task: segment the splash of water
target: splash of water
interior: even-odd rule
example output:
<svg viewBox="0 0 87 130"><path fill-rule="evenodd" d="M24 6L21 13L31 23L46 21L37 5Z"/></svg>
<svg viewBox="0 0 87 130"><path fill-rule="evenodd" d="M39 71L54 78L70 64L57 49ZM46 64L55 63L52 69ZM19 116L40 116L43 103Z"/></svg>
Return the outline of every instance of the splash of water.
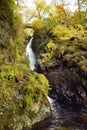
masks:
<svg viewBox="0 0 87 130"><path fill-rule="evenodd" d="M32 44L33 36L28 43L26 49L26 54L30 62L30 64L29 65L31 70L34 70L35 69L36 57L33 51L31 45L32 47Z"/></svg>

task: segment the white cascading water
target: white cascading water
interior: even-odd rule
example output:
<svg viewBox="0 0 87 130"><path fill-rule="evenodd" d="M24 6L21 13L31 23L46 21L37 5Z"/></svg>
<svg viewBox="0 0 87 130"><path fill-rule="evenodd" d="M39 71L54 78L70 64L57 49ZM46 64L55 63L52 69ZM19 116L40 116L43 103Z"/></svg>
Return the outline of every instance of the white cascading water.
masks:
<svg viewBox="0 0 87 130"><path fill-rule="evenodd" d="M28 43L26 49L26 54L30 62L30 64L29 65L31 70L34 70L35 68L36 58L31 46L32 46L32 44L33 36Z"/></svg>
<svg viewBox="0 0 87 130"><path fill-rule="evenodd" d="M47 98L50 104L52 104L54 101L51 97L47 96Z"/></svg>

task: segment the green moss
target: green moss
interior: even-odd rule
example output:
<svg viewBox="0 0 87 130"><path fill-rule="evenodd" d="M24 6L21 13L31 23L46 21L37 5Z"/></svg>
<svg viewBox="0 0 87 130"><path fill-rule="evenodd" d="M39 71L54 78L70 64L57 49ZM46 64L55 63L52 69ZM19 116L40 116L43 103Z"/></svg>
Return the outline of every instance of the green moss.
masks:
<svg viewBox="0 0 87 130"><path fill-rule="evenodd" d="M82 71L82 74L87 75L87 59L80 61L78 64L80 67Z"/></svg>
<svg viewBox="0 0 87 130"><path fill-rule="evenodd" d="M3 0L5 1L1 0L0 5L0 20L6 20L11 27L12 27L12 22L14 18L14 14L15 4L14 0L7 0L9 1Z"/></svg>
<svg viewBox="0 0 87 130"><path fill-rule="evenodd" d="M26 35L24 34L24 30L22 20L22 18L20 14L16 13L16 10L14 13L14 0L10 0L6 1L7 0L1 0L0 5L0 28L1 26L0 35L1 33L0 38L0 129L2 130L7 129L16 130L23 129L23 127L31 127L32 113L35 117L36 116L32 110L32 105L39 102L38 108L39 107L41 107L41 104L46 100L47 94L48 96L49 85L48 81L44 75L33 72L29 69L28 62L27 58L26 58L24 50L26 45L24 44L25 42Z"/></svg>
<svg viewBox="0 0 87 130"><path fill-rule="evenodd" d="M16 10L15 6L16 8L15 2L14 0L10 0L6 1L7 0L1 0L0 5L0 52L2 59L0 60L3 60L5 62L9 61L12 62L16 61L19 62L22 60L22 55L23 57L25 45L24 44L26 36L24 32L24 28L22 20L22 16L19 12L18 14Z"/></svg>
<svg viewBox="0 0 87 130"><path fill-rule="evenodd" d="M87 42L85 38L81 39L79 39L79 44L78 45L81 50L86 50L87 46L86 42Z"/></svg>
<svg viewBox="0 0 87 130"><path fill-rule="evenodd" d="M28 120L29 120L33 117L29 115L32 113L31 106L35 104L36 103L41 102L39 103L44 102L48 94L49 87L48 81L45 77L44 75L36 73L31 71L26 64L19 63L14 64L10 63L12 64L3 64L0 69L0 113L1 111L0 120L0 124L1 130L5 129L5 127L9 129L13 129L13 123L15 128L18 122L22 124L23 124L27 121L26 120L22 121L23 115L27 116ZM12 116L11 117L11 118L8 117ZM23 127L22 125L21 127Z"/></svg>
<svg viewBox="0 0 87 130"><path fill-rule="evenodd" d="M69 61L74 57L70 54L66 54L64 58L65 60Z"/></svg>
<svg viewBox="0 0 87 130"><path fill-rule="evenodd" d="M24 86L25 96L24 97L26 104L29 104L30 106L36 102L40 101L44 101L43 100L48 94L49 87L47 86L49 86L48 81L43 74L37 74L35 71L34 74L29 77L28 81Z"/></svg>
<svg viewBox="0 0 87 130"><path fill-rule="evenodd" d="M77 46L73 45L75 46L71 46L67 49L71 52L73 52L77 51Z"/></svg>
<svg viewBox="0 0 87 130"><path fill-rule="evenodd" d="M74 28L70 29L70 28L64 26L64 25L59 24L55 26L56 27L52 29L52 31L53 35L57 37L58 39L63 40L61 41L67 40L71 37L76 33L76 30Z"/></svg>

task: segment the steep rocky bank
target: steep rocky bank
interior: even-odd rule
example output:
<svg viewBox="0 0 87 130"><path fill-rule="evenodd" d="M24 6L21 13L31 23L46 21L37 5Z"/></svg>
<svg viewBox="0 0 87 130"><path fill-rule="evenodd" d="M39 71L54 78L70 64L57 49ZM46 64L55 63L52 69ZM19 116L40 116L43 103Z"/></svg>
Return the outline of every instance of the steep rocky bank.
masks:
<svg viewBox="0 0 87 130"><path fill-rule="evenodd" d="M77 106L80 108L87 108L87 37L87 31L83 30L75 30L76 32L72 34L72 35L68 37L69 36L64 35L65 40L62 40L62 38L59 39L57 34L53 33L52 30L48 32L49 39L46 43L44 48L43 44L43 40L42 39L42 43L40 43L43 47L43 52L41 52L39 57L37 67L37 71L40 73L44 73L48 79L50 83L50 86L52 89L49 93L50 96L56 99L64 104L75 106ZM51 35L49 37L49 35L51 31ZM56 30L56 27L55 28Z"/></svg>
<svg viewBox="0 0 87 130"><path fill-rule="evenodd" d="M50 96L68 105L74 105L86 108L87 100L87 43L87 31L83 30L78 30L60 25L58 25L52 28L47 25L41 29L35 30L33 43L32 47L37 56L39 55L37 67L37 72L32 71L29 69L28 62L25 55L25 48L26 44L25 43L26 35L24 31L21 15L15 11L15 5L13 0L1 0L0 5L0 90L1 88L0 95L0 130L24 130L31 129L32 125L47 118L51 115L50 105L47 99L49 89L49 85L48 80L49 80L51 88L50 92ZM87 115L85 114L82 116L87 117ZM44 76L46 74L47 78ZM38 72L43 74L36 73Z"/></svg>
<svg viewBox="0 0 87 130"><path fill-rule="evenodd" d="M10 63L6 64L2 64L0 70L0 90L1 88L0 95L0 129L3 130L11 129L12 130L16 130L29 129L36 123L43 120L51 115L50 105L46 97L47 93L47 88L43 88L46 87L47 87L47 80L42 74L34 73L36 72L31 72L26 64L18 63L14 64ZM41 88L42 86L42 90Z"/></svg>
<svg viewBox="0 0 87 130"><path fill-rule="evenodd" d="M30 70L29 67L28 59L26 58L25 51L26 44L25 43L26 35L24 32L23 24L22 22L21 15L14 11L15 9L15 5L13 0L10 0L6 1L1 1L0 4L0 130L18 130L31 129L32 125L36 123L37 122L41 121L50 116L51 114L50 106L47 97L49 88L49 84L47 79L46 78L43 74L39 74Z"/></svg>

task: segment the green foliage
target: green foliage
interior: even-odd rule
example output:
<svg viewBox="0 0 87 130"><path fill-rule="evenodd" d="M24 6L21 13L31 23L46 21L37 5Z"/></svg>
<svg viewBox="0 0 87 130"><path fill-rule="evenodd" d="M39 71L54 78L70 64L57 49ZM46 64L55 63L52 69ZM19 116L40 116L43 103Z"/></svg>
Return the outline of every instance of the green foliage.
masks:
<svg viewBox="0 0 87 130"><path fill-rule="evenodd" d="M77 10L73 13L75 14L71 16L70 20L70 24L75 25L80 24L84 26L85 24L85 12L84 11L80 11L80 20L79 17L79 12Z"/></svg>
<svg viewBox="0 0 87 130"><path fill-rule="evenodd" d="M56 25L58 26L54 26L56 27L52 29L52 31L53 35L57 37L59 39L63 41L68 39L73 36L74 33L75 35L76 31L74 28L71 29L61 24Z"/></svg>
<svg viewBox="0 0 87 130"><path fill-rule="evenodd" d="M47 16L45 15L48 15L51 9L52 8L48 5L46 5L46 1L44 0L34 0L35 5L36 7L34 16L38 19L43 19Z"/></svg>
<svg viewBox="0 0 87 130"><path fill-rule="evenodd" d="M40 20L35 20L32 22L32 26L34 29L35 30L43 28L45 25L45 24L42 20L38 19Z"/></svg>
<svg viewBox="0 0 87 130"><path fill-rule="evenodd" d="M21 71L20 73L19 70L16 68L17 67L12 64L10 64L8 65L9 64L5 65L3 65L5 64L1 65L0 72L1 70L0 77L0 84L1 82L0 87L13 86L17 85L15 84L14 84L16 79L18 80L21 79L19 80L23 79L23 72ZM13 69L13 67L14 67L14 68Z"/></svg>
<svg viewBox="0 0 87 130"><path fill-rule="evenodd" d="M21 122L21 119L22 121L23 117L27 117L29 121L29 119L33 116L30 117L29 113L32 111L31 106L39 102L39 103L44 102L44 98L45 100L48 94L49 87L48 81L44 75L36 73L37 72L30 72L32 71L28 69L30 68L25 64L19 63L20 64L15 63L17 64L8 63L10 64L4 64L0 66L0 113L1 111L2 115L0 115L0 126L3 130L4 129L6 125L6 128L11 128L11 125L14 124L14 125L18 123L16 122ZM25 121L23 121L22 123L23 125L23 122L27 122ZM11 118L8 117L11 115Z"/></svg>
<svg viewBox="0 0 87 130"><path fill-rule="evenodd" d="M22 20L23 19L21 14L16 12L14 15L13 27L13 31L14 43L12 43L16 45L14 45L15 53L16 58L15 56L16 61L21 61L23 59L24 51L24 46L25 48L24 43L26 38L26 34L24 32L24 26Z"/></svg>
<svg viewBox="0 0 87 130"><path fill-rule="evenodd" d="M55 9L52 13L51 17L55 20L58 20L59 22L63 22L67 24L68 21L69 23L69 20L72 14L69 10L65 9L63 4L59 4L57 5L56 5Z"/></svg>
<svg viewBox="0 0 87 130"><path fill-rule="evenodd" d="M34 0L34 1L36 5L37 10L41 10L46 4L46 1L44 0Z"/></svg>
<svg viewBox="0 0 87 130"><path fill-rule="evenodd" d="M84 37L83 39L79 39L79 48L83 48L81 49L86 50L87 47L86 40Z"/></svg>
<svg viewBox="0 0 87 130"><path fill-rule="evenodd" d="M4 62L9 61L11 62L16 61L20 61L24 58L22 57L24 53L24 44L26 36L24 32L24 29L22 21L22 15L19 13L17 13L16 8L15 2L14 0L10 0L6 1L6 0L3 1L1 0L0 5L0 24L1 28L0 35L1 33L0 38L0 49L1 47L0 53L3 55L0 57L4 57L1 60L5 61ZM5 52L4 53L4 54L1 53Z"/></svg>
<svg viewBox="0 0 87 130"><path fill-rule="evenodd" d="M44 75L43 74L39 74L35 72L31 72L31 71L29 72L29 70L28 66L25 65L27 64L23 65L20 66L20 64L12 65L14 64L10 64L8 65L2 65L0 71L1 71L0 76L0 87L2 88L6 88L6 87L10 89L10 88L12 89L13 88L17 88L17 86L23 85L23 89L22 87L23 90L22 90L24 94L24 103L25 101L27 106L28 105L30 106L36 102L40 101L44 101L43 100L48 94L49 86L48 88L49 84L48 81ZM28 72L29 74L29 75L28 77ZM21 105L22 107L22 104Z"/></svg>
<svg viewBox="0 0 87 130"><path fill-rule="evenodd" d="M1 28L0 35L1 33L0 40L0 128L4 130L5 129L15 129L21 127L22 130L23 124L25 125L26 121L29 127L32 124L29 124L31 120L29 119L31 118L29 114L32 110L31 111L31 107L34 103L38 103L39 101L40 105L46 98L48 94L49 87L48 81L45 76L41 74L37 74L36 72L31 72L33 71L29 70L28 62L26 58L24 50L25 50L25 46L24 44L26 39L26 35L24 33L24 27L22 21L22 16L15 10L14 12L15 6L14 1L12 0L1 0L0 3L0 25L2 25ZM1 42L2 39L6 39L4 40ZM22 124L22 126L19 125Z"/></svg>
<svg viewBox="0 0 87 130"><path fill-rule="evenodd" d="M48 81L44 75L42 74L37 74L35 71L34 74L29 77L28 82L24 85L24 89L25 95L24 96L24 100L26 104L27 105L31 106L32 105L36 102L38 102L41 101L39 102L43 101L43 100L48 94L49 87L47 86L49 86Z"/></svg>
<svg viewBox="0 0 87 130"><path fill-rule="evenodd" d="M50 40L47 44L45 48L45 54L46 52L45 56L47 56L43 58L50 59L53 57L54 57L55 51L57 49L57 45L55 43L51 38Z"/></svg>
<svg viewBox="0 0 87 130"><path fill-rule="evenodd" d="M80 67L82 71L82 74L86 76L87 74L87 60L84 56L84 60L81 60L78 64Z"/></svg>
<svg viewBox="0 0 87 130"><path fill-rule="evenodd" d="M4 1L2 0L0 2L0 19L8 21L9 25L11 25L14 17L15 1L13 0L7 0L9 1L5 0Z"/></svg>
<svg viewBox="0 0 87 130"><path fill-rule="evenodd" d="M22 69L24 68L26 70L21 64L21 68L20 68L20 64L15 64L17 65L10 63L12 64L8 63L10 64L2 64L0 67L0 110L2 114L1 116L0 114L0 127L1 129L5 129L5 125L6 127L6 128L11 126L9 125L13 122L15 122L14 119L14 118L18 118L15 116L19 116L15 114L19 114L20 108L20 103L22 103L22 99L18 99L18 96L20 96L19 91L20 86L24 83L22 82L21 84L20 81L22 81L23 77L23 73L21 69L22 67ZM9 118L10 116L11 113L11 118Z"/></svg>

